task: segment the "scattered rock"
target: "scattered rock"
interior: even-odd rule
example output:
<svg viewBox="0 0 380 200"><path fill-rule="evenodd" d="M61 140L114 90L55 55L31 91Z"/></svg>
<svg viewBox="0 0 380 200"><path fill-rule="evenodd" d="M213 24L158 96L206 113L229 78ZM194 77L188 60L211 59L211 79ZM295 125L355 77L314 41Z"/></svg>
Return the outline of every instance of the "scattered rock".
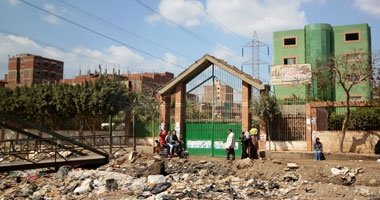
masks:
<svg viewBox="0 0 380 200"><path fill-rule="evenodd" d="M74 190L74 193L77 194L82 194L86 193L90 191L94 188L92 184L92 179L85 179L87 180L83 181L81 185Z"/></svg>
<svg viewBox="0 0 380 200"><path fill-rule="evenodd" d="M158 194L162 192L167 190L167 189L171 187L171 183L167 182L163 182L165 183L158 183L154 188L152 191L153 194Z"/></svg>
<svg viewBox="0 0 380 200"><path fill-rule="evenodd" d="M147 177L149 178L148 179L147 183L152 184L156 184L166 182L166 177L162 175L151 175Z"/></svg>
<svg viewBox="0 0 380 200"><path fill-rule="evenodd" d="M252 166L253 164L253 160L252 160L248 158L240 160L239 160L235 162L235 167L238 169L246 169Z"/></svg>
<svg viewBox="0 0 380 200"><path fill-rule="evenodd" d="M208 173L209 172L205 169L203 169L198 172L201 177L202 175L202 177L207 175Z"/></svg>
<svg viewBox="0 0 380 200"><path fill-rule="evenodd" d="M287 168L292 169L297 169L298 167L299 166L295 163L287 163Z"/></svg>
<svg viewBox="0 0 380 200"><path fill-rule="evenodd" d="M61 166L55 175L55 178L59 179L63 179L62 178L66 177L70 170L70 167L68 166Z"/></svg>
<svg viewBox="0 0 380 200"><path fill-rule="evenodd" d="M116 180L114 179L107 179L106 182L106 187L109 191L113 192L111 191L114 191L118 189L118 184Z"/></svg>
<svg viewBox="0 0 380 200"><path fill-rule="evenodd" d="M283 180L287 182L292 181L296 181L298 180L298 176L296 174L289 172L288 172L283 176Z"/></svg>
<svg viewBox="0 0 380 200"><path fill-rule="evenodd" d="M275 164L282 164L282 162L278 160L273 160L272 162Z"/></svg>
<svg viewBox="0 0 380 200"><path fill-rule="evenodd" d="M336 168L331 168L331 172L334 176L339 175L341 174L341 170Z"/></svg>

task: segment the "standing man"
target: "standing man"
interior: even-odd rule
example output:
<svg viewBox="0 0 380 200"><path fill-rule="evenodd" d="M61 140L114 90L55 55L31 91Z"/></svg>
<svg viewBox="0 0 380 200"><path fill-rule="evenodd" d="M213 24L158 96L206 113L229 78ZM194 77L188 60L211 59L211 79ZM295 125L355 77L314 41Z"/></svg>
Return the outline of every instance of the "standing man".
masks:
<svg viewBox="0 0 380 200"><path fill-rule="evenodd" d="M245 132L242 132L239 138L241 142L242 150L241 159L244 159L248 157L247 150L247 140L245 136Z"/></svg>
<svg viewBox="0 0 380 200"><path fill-rule="evenodd" d="M234 151L235 143L235 136L231 129L229 129L228 132L229 133L227 139L225 146L226 150L227 158L227 160L230 160L230 154L232 154L232 161L235 160L235 149Z"/></svg>

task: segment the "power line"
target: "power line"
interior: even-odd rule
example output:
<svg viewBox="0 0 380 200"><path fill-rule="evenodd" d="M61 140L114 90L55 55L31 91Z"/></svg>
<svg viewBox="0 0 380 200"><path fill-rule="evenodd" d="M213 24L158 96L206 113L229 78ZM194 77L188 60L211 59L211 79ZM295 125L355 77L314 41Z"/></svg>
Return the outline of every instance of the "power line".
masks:
<svg viewBox="0 0 380 200"><path fill-rule="evenodd" d="M108 26L118 30L124 33L132 36L138 39L157 47L162 49L165 50L175 53L191 60L191 61L195 61L195 59L180 52L176 50L165 47L165 46L148 39L143 37L115 24L108 21L102 18L92 14L88 12L69 3L62 0L54 0L57 2L63 5L65 5L77 11L77 13L81 13L91 19L99 21L104 24Z"/></svg>
<svg viewBox="0 0 380 200"><path fill-rule="evenodd" d="M228 27L219 21L215 18L210 15L200 6L193 1L190 1L193 5L197 6L204 14L218 25L221 27L225 28L227 30L237 37L237 38L243 42L245 42L247 41L243 39L236 33Z"/></svg>
<svg viewBox="0 0 380 200"><path fill-rule="evenodd" d="M89 56L86 54L85 54L78 52L74 52L72 51L47 42L42 41L28 36L23 35L7 30L0 28L0 32L17 36L22 37L26 37L30 39L39 44L41 44L49 47L53 47L59 50L75 55L86 57L94 61L97 61L102 63L120 67L125 70L134 72L135 73L141 73L139 72L130 70L130 68L125 66L121 66L120 64L114 63L100 59L95 57Z"/></svg>
<svg viewBox="0 0 380 200"><path fill-rule="evenodd" d="M24 0L18 0L26 4L39 10L52 15L60 19L70 23L88 31L93 33L97 35L115 42L139 52L146 55L150 56L159 60L179 67L185 69L184 67L175 63L170 62L161 58L150 53L132 46L113 38L97 31L85 26L68 19L58 15L54 13L42 8Z"/></svg>
<svg viewBox="0 0 380 200"><path fill-rule="evenodd" d="M212 48L216 46L217 46L226 50L226 54L227 53L233 56L240 56L235 53L236 52L231 53L229 49L221 45L219 45L191 31L183 26L179 24L167 17L163 15L159 12L151 7L144 3L139 0L135 0L135 2L154 13L158 14L159 15L168 21L173 24L186 33L198 40L210 47Z"/></svg>

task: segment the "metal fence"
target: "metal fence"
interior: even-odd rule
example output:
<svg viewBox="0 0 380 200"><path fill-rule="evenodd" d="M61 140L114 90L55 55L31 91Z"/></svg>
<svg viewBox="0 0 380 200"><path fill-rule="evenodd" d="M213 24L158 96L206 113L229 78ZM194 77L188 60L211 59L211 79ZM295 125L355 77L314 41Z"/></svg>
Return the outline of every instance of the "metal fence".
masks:
<svg viewBox="0 0 380 200"><path fill-rule="evenodd" d="M380 107L350 107L350 118L348 124L347 130L357 131L361 131L380 130ZM347 109L344 107L339 107L335 108L327 108L328 112L328 121L327 119L328 126L328 130L337 131L341 130L345 117Z"/></svg>
<svg viewBox="0 0 380 200"><path fill-rule="evenodd" d="M306 101L290 100L285 101L279 101L280 106L281 114L275 118L270 128L271 136L271 140L278 141L306 141Z"/></svg>

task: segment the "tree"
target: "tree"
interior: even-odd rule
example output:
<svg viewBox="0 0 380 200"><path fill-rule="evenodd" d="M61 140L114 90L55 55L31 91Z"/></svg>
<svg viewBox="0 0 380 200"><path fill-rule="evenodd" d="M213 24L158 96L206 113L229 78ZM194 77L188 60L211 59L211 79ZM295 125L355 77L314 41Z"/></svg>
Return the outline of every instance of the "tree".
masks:
<svg viewBox="0 0 380 200"><path fill-rule="evenodd" d="M328 62L317 61L316 69L313 70L313 79L318 81L318 86L321 88L328 86L328 85L342 88L346 96L345 99L345 105L346 111L344 121L343 123L339 140L339 150L342 154L343 150L343 144L350 117L350 107L351 95L350 91L355 87L359 87L363 85L370 84L370 80L372 79L372 68L371 55L361 54L363 53L357 53L355 58L348 58L347 55L339 55L331 56Z"/></svg>
<svg viewBox="0 0 380 200"><path fill-rule="evenodd" d="M267 133L267 135L269 143L269 152L271 152L271 132L270 126L272 125L273 121L278 114L280 114L280 110L279 105L275 97L276 96L270 96L268 92L263 93L265 94L260 95L260 98L257 100L253 100L252 105L252 110L253 114L259 117L260 117L260 119L264 121Z"/></svg>
<svg viewBox="0 0 380 200"><path fill-rule="evenodd" d="M378 103L379 107L380 105L380 50L378 50L372 55L373 71L373 75L372 84L374 101Z"/></svg>

